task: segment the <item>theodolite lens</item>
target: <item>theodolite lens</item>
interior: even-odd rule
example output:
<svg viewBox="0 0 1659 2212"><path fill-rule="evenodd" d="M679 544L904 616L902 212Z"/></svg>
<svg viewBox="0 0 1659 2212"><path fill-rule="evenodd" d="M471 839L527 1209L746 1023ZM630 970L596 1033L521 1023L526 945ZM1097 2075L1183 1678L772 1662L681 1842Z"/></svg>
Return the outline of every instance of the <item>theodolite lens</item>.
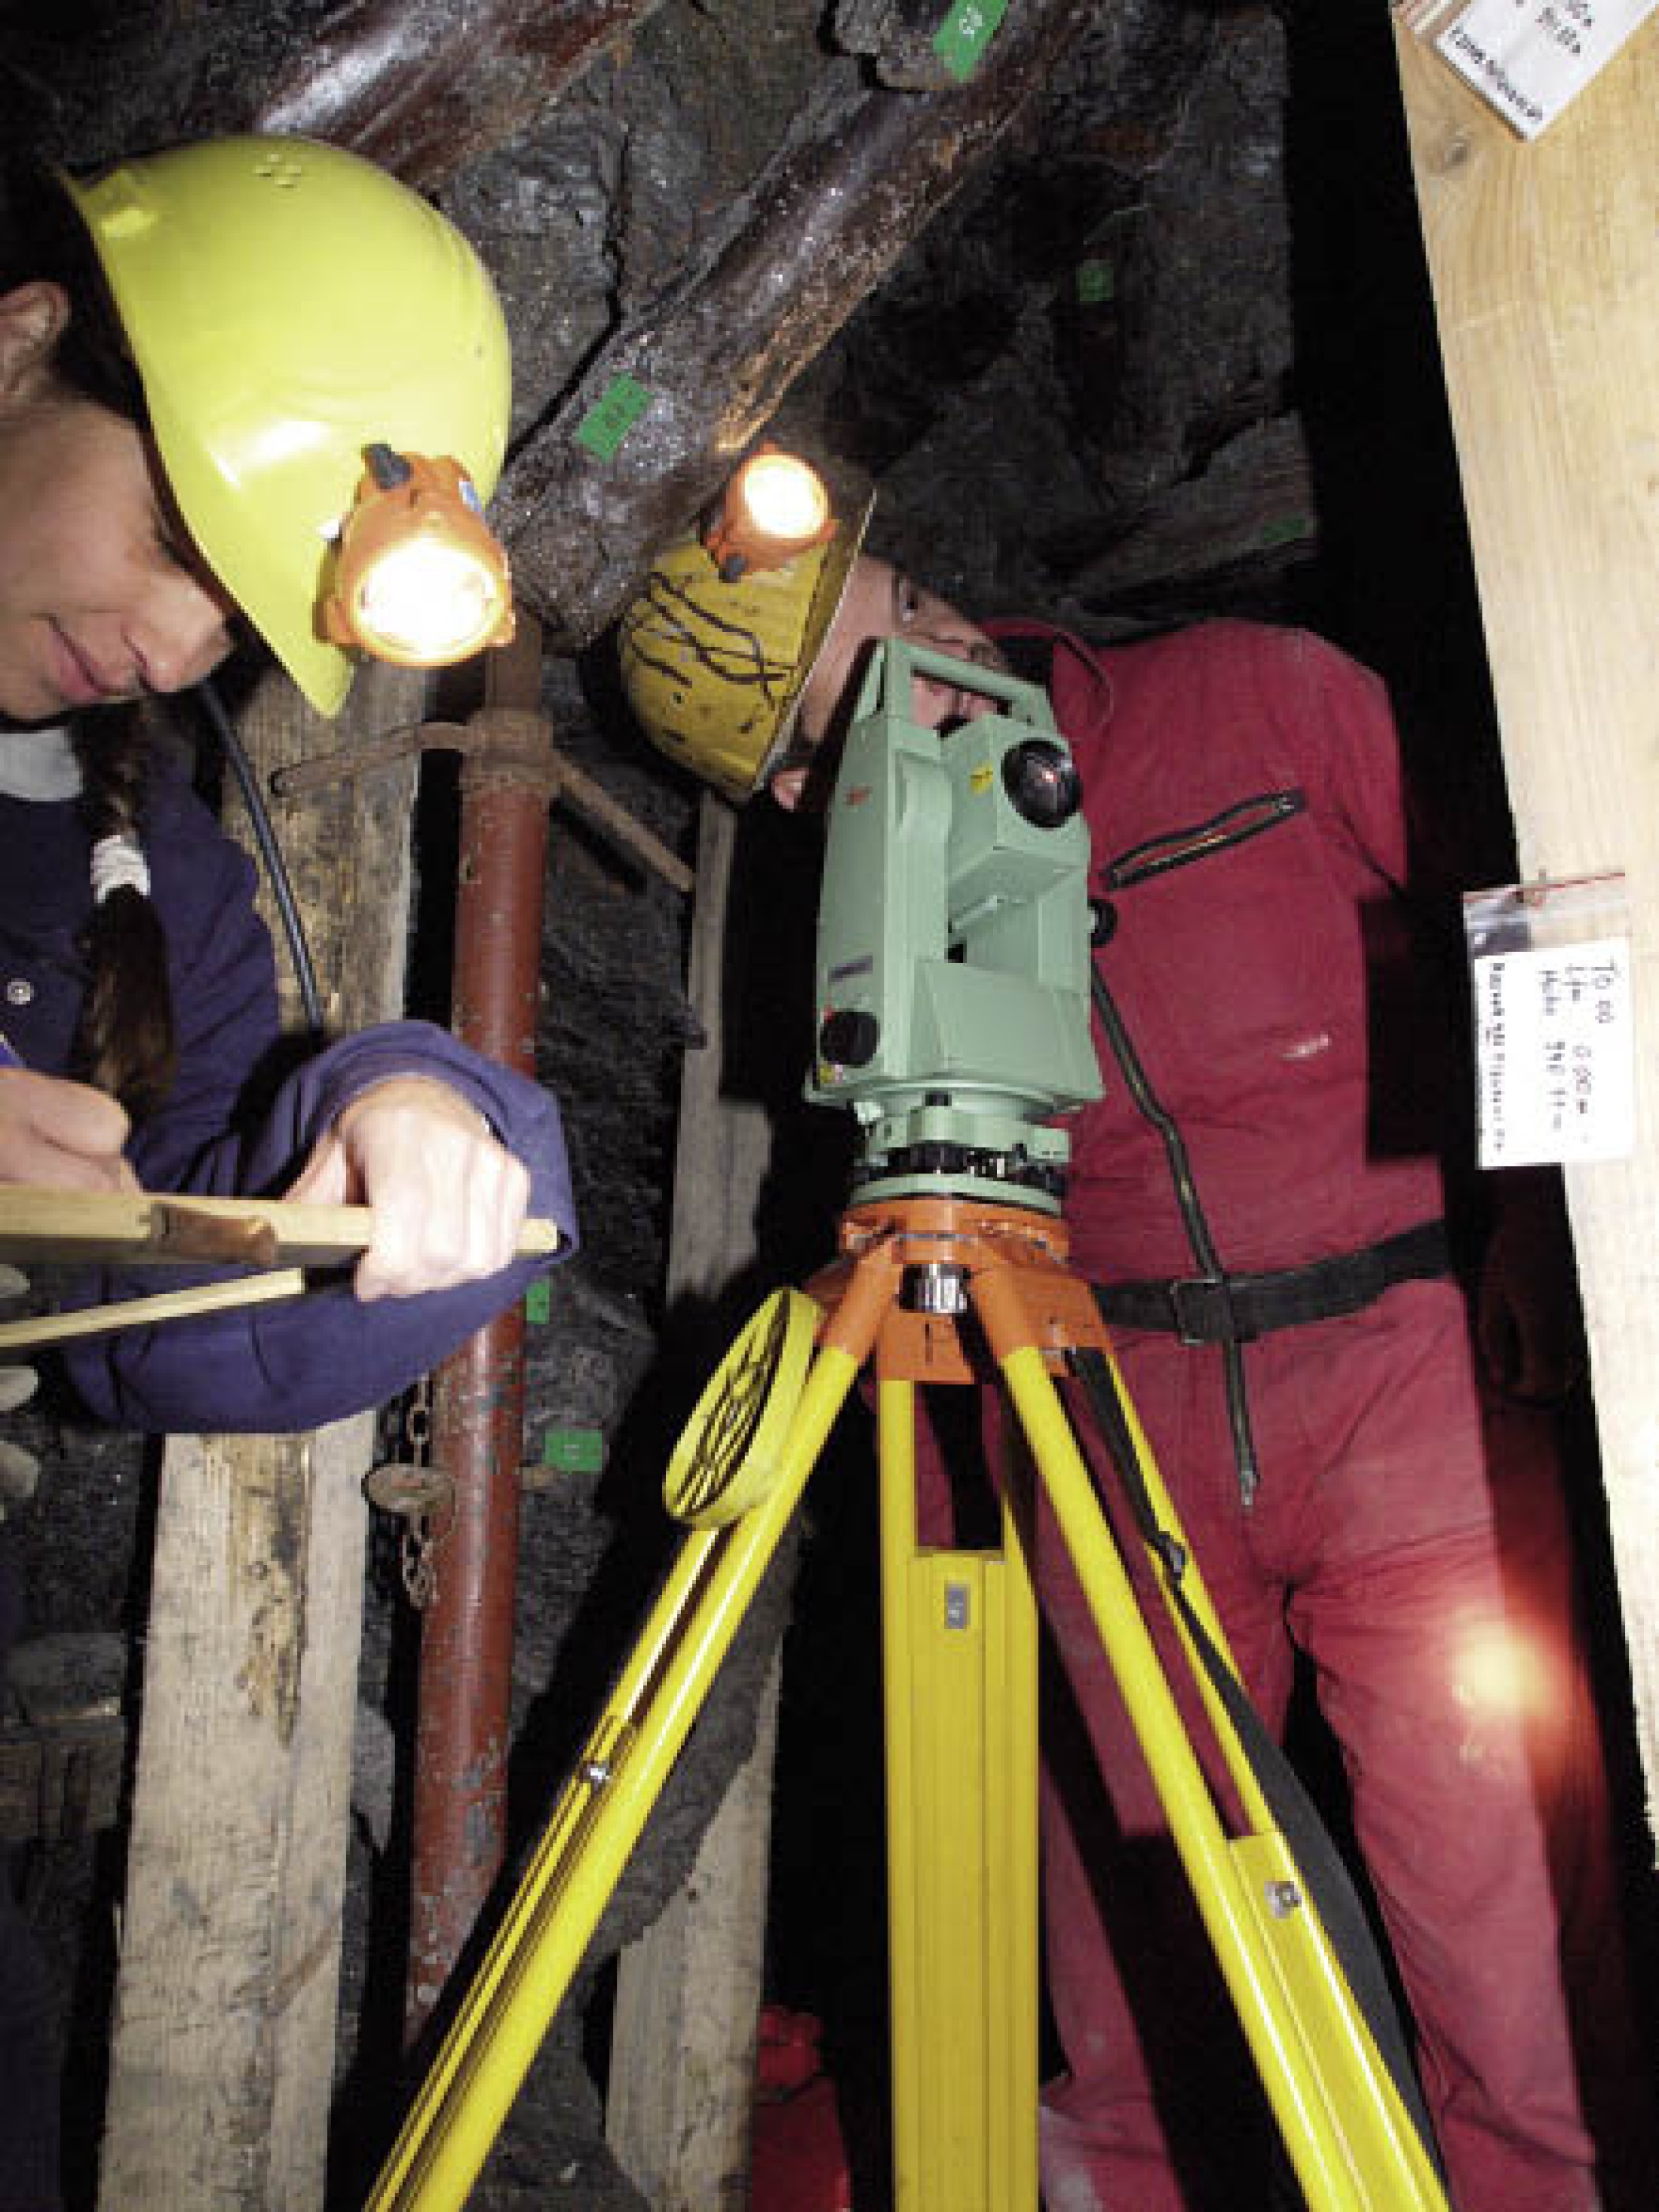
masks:
<svg viewBox="0 0 1659 2212"><path fill-rule="evenodd" d="M821 1024L818 1040L819 1055L827 1062L841 1066L862 1067L874 1058L880 1039L880 1026L875 1017L865 1010L839 1009L828 1013Z"/></svg>
<svg viewBox="0 0 1659 2212"><path fill-rule="evenodd" d="M1003 758L1002 771L1005 789L1019 816L1035 827L1045 829L1058 828L1076 814L1081 800L1081 782L1074 763L1067 753L1050 741L1034 738L1012 745Z"/></svg>

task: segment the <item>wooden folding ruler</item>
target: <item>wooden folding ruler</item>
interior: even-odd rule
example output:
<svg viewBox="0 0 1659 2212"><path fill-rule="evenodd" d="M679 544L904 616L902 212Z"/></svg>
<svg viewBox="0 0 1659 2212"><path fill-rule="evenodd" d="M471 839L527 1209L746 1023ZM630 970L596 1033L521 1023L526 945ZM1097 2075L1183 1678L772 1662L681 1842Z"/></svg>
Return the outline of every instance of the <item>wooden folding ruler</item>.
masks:
<svg viewBox="0 0 1659 2212"><path fill-rule="evenodd" d="M24 1186L0 1186L0 1261L58 1266L85 1264L229 1266L246 1271L208 1284L0 1324L0 1353L34 1349L65 1340L297 1296L307 1287L307 1268L344 1268L368 1247L373 1212L367 1206L334 1206L279 1200L79 1192ZM521 1256L550 1254L559 1247L559 1231L551 1221L532 1217L520 1232L517 1249Z"/></svg>

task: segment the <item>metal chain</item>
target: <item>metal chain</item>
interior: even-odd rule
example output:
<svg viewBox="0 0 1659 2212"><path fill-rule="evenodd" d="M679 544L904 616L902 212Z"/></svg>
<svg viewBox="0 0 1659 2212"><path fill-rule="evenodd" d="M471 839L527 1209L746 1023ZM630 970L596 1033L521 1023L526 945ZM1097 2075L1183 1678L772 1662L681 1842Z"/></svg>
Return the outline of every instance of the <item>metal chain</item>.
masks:
<svg viewBox="0 0 1659 2212"><path fill-rule="evenodd" d="M400 1551L400 1564L404 1587L411 1605L418 1611L428 1608L435 1597L437 1586L436 1557L429 1511L413 1511L405 1523ZM418 1471L429 1467L432 1428L430 1376L422 1373L412 1389L404 1412L404 1435L410 1465Z"/></svg>
<svg viewBox="0 0 1659 2212"><path fill-rule="evenodd" d="M401 1550L403 1581L411 1605L419 1612L430 1607L437 1595L439 1550L453 1523L453 1499L440 1527L435 1527L431 1504L411 1512L404 1529ZM418 1472L430 1470L430 1450L433 1429L431 1376L423 1373L412 1389L405 1412L404 1430L411 1467Z"/></svg>
<svg viewBox="0 0 1659 2212"><path fill-rule="evenodd" d="M433 1427L431 1376L423 1375L405 1395L399 1418L399 1456L374 1468L365 1481L365 1492L372 1504L398 1516L404 1523L400 1541L400 1574L408 1599L417 1612L430 1608L437 1593L439 1555L452 1530L454 1518L453 1487L442 1469L433 1466L430 1456Z"/></svg>

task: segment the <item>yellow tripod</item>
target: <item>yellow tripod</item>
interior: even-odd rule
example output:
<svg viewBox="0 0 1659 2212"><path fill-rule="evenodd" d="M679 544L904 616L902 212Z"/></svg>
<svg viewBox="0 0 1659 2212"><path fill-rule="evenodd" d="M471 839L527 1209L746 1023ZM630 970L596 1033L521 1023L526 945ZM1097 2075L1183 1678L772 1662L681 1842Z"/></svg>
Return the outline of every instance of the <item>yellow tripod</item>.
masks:
<svg viewBox="0 0 1659 2212"><path fill-rule="evenodd" d="M670 1463L668 1500L692 1529L374 2189L371 2212L464 2204L855 1378L872 1359L878 1384L888 1817L895 2203L898 2212L1034 2212L1037 2203L1036 1609L1028 1565L1029 1497L1006 1496L998 1552L923 1549L916 1543L915 1387L982 1380L981 1341L1000 1374L1131 1713L1192 1888L1303 2191L1314 2212L1444 2212L1446 2199L1431 2151L1352 1991L1240 1736L1225 1640L1124 1393L1088 1285L1070 1270L1060 1219L1022 1206L945 1196L865 1202L842 1216L840 1258L807 1288L775 1292L744 1331L710 1382ZM1185 1729L1053 1376L1088 1360L1110 1376L1182 1642L1243 1813L1243 1832L1229 1835Z"/></svg>

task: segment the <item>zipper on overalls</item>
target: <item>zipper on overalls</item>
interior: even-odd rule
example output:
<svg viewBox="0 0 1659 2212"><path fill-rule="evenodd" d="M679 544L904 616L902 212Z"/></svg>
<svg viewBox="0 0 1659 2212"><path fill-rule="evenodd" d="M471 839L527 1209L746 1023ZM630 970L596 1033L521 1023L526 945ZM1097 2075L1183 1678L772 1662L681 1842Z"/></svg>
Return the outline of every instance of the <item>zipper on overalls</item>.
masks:
<svg viewBox="0 0 1659 2212"><path fill-rule="evenodd" d="M1224 1279L1179 1127L1154 1091L1125 1022L1097 966L1092 977L1094 1003L1132 1101L1163 1142L1183 1230L1200 1274ZM1305 793L1295 787L1241 799L1202 823L1146 841L1106 865L1101 872L1107 888L1118 890L1241 843L1305 811ZM1242 1506L1249 1511L1261 1477L1250 1421L1242 1345L1229 1338L1222 1345L1224 1392Z"/></svg>
<svg viewBox="0 0 1659 2212"><path fill-rule="evenodd" d="M1131 848L1104 866L1101 874L1107 888L1120 890L1239 844L1305 811L1306 794L1297 787L1241 799L1199 825L1169 831Z"/></svg>

